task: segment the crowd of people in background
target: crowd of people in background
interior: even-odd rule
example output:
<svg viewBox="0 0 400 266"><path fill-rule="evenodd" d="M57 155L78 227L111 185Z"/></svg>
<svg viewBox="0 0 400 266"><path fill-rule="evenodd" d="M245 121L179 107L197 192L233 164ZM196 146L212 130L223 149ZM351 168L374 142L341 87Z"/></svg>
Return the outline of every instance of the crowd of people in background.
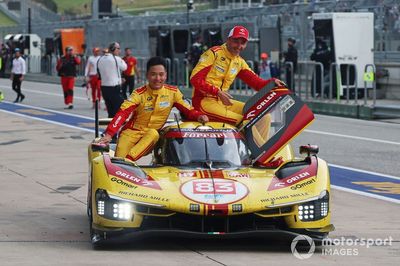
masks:
<svg viewBox="0 0 400 266"><path fill-rule="evenodd" d="M140 81L141 75L137 60L133 55L131 48L126 47L122 58L119 43L114 43L106 48L92 47L92 54L84 60L80 56L75 54L73 47L66 47L62 56L57 60L56 71L61 80L61 85L64 96L65 109L73 109L74 89L78 72L77 67L82 64L84 68L84 82L82 86L86 88L86 92L92 103L92 108L95 108L96 101L100 102L97 108L101 108L101 101L103 98L105 105L105 110L107 110L110 118L114 116L122 102L132 94L135 88L135 80ZM296 40L293 38L289 38L287 51L280 53L280 58L272 60L268 52L260 52L260 59L251 70L265 80L273 78L279 79L284 72L285 73L286 83L294 91L294 84L292 78L296 71L297 67L297 50L295 47ZM199 61L202 54L206 52L208 48L203 42L201 37L198 37L191 46L187 54L187 59L189 63L189 73L192 73ZM11 51L7 44L2 44L0 51L0 76L5 78L5 69L18 55L19 61L24 60L20 52ZM14 73L13 77L12 88L17 94L16 103L24 100L25 96L21 91L21 84L26 71L26 65L23 73ZM107 93L110 91L109 87L114 87L119 91L118 95Z"/></svg>
<svg viewBox="0 0 400 266"><path fill-rule="evenodd" d="M233 99L229 92L230 86L234 81L236 77L240 79L253 89L259 90L271 82L278 86L287 86L280 78L279 62L272 60L267 52L262 52L260 56L260 62L256 69L251 69L247 63L240 55L247 45L249 37L249 32L244 26L235 26L229 33L227 40L224 44L208 48L203 44L201 38L197 39L188 52L188 61L191 65L190 70L190 82L193 88L193 108L183 100L183 96L177 87L166 84L167 78L167 68L166 59L159 57L153 57L148 60L146 71L146 84L139 88L135 88L135 79L139 80L141 76L137 61L129 47L125 48L124 57L121 57L121 45L117 42L113 42L105 50L98 47L92 47L92 54L87 58L84 70L85 85L91 92L92 108L96 108L95 103L103 98L109 118L114 118L100 142L108 143L126 120L130 119L122 130L117 151L119 155L135 161L149 151L158 139L158 131L165 122L171 108L175 106L188 118L202 122L213 121L220 121L229 123L233 125L239 125L243 119L242 114L244 103ZM73 47L68 46L64 49L64 54L57 60L56 69L61 81L64 98L65 109L73 109L74 88L77 75L77 68L82 62L81 57L76 55ZM16 103L24 100L25 96L21 91L21 86L26 70L26 66L20 50L16 48L13 55L11 74L12 88L17 94ZM282 54L285 63L289 62L292 67L286 70L286 74L291 72L290 76L286 75L287 82L292 85L291 76L296 70L297 62L297 50L294 46L296 41L292 38L288 38L288 50ZM226 74L221 76L221 72Z"/></svg>

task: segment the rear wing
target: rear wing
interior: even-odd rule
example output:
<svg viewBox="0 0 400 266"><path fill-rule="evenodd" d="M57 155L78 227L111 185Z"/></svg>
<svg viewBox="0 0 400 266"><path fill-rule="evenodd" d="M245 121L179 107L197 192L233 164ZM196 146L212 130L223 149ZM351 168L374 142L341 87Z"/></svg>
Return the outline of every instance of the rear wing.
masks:
<svg viewBox="0 0 400 266"><path fill-rule="evenodd" d="M239 129L243 132L254 159L261 163L271 160L275 154L279 152L288 142L303 130L314 120L314 115L304 102L291 91L284 87L273 87L276 85L270 83L251 98L246 103L243 110L243 126Z"/></svg>

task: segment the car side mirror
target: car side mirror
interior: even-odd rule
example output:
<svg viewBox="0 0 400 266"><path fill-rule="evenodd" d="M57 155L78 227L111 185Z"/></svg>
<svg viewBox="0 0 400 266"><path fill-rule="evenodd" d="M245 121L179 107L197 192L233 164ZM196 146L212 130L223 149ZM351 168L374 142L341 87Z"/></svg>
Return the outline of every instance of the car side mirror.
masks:
<svg viewBox="0 0 400 266"><path fill-rule="evenodd" d="M307 154L308 158L310 155L314 155L318 154L319 151L319 147L317 145L313 145L309 144L307 145L303 145L299 147L299 153L302 154Z"/></svg>
<svg viewBox="0 0 400 266"><path fill-rule="evenodd" d="M224 138L218 138L216 139L218 146L222 146L224 143Z"/></svg>

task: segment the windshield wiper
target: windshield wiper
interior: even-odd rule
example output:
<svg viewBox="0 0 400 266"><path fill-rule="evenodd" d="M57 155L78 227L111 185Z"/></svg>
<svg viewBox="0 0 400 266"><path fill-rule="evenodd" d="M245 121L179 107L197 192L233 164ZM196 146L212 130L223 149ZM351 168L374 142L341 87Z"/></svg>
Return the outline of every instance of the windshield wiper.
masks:
<svg viewBox="0 0 400 266"><path fill-rule="evenodd" d="M181 166L198 167L209 168L211 171L211 168L213 169L215 169L227 167L232 167L237 166L228 161L222 161L208 160L210 161L204 160L198 160L194 161L191 161L187 163L183 164L181 164ZM210 163L211 165L211 167L210 167Z"/></svg>

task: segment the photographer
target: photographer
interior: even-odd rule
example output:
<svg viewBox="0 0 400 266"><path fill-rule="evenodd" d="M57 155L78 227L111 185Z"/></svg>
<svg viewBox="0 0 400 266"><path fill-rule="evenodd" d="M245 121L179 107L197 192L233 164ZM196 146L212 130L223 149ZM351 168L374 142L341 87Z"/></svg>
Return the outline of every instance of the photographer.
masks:
<svg viewBox="0 0 400 266"><path fill-rule="evenodd" d="M120 47L119 43L115 42L109 45L108 52L104 55L99 58L97 62L97 70L99 77L101 81L101 90L107 109L109 118L114 117L123 101L123 99L120 92L122 80L121 79L121 73L127 69L127 64L119 57L120 51Z"/></svg>

